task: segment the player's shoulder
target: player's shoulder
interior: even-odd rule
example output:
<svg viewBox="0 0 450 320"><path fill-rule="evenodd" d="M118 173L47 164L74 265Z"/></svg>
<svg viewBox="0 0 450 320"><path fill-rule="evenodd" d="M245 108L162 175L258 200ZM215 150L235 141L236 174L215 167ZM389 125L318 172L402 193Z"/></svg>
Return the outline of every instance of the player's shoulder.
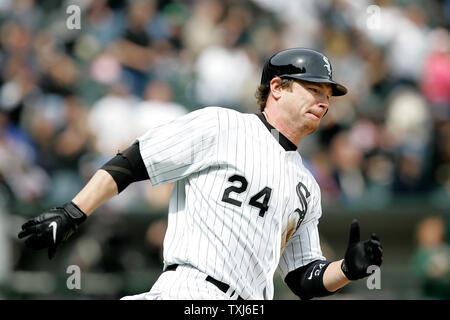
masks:
<svg viewBox="0 0 450 320"><path fill-rule="evenodd" d="M223 107L217 106L206 106L201 109L201 113L206 113L217 118L220 123L225 124L230 129L233 127L239 127L239 124L253 116L252 114L246 113L230 108Z"/></svg>
<svg viewBox="0 0 450 320"><path fill-rule="evenodd" d="M223 107L215 106L205 106L190 112L191 116L195 116L218 117L222 117L227 114L232 114L230 113L235 112L235 110L229 109Z"/></svg>
<svg viewBox="0 0 450 320"><path fill-rule="evenodd" d="M220 117L220 114L224 112L219 109L223 109L219 107L206 106L208 107L202 107L191 111L184 115L185 116L179 117L181 118L183 122L194 122L198 124L196 125L210 125L217 122Z"/></svg>
<svg viewBox="0 0 450 320"><path fill-rule="evenodd" d="M218 106L206 106L202 108L203 112L221 114L225 114L237 116L241 116L245 114L241 112L231 108L229 108Z"/></svg>

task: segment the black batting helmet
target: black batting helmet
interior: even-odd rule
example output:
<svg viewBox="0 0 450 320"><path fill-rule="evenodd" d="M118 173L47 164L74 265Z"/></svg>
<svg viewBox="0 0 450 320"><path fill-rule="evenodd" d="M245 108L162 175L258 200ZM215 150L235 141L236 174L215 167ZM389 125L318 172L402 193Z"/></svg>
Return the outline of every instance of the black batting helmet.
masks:
<svg viewBox="0 0 450 320"><path fill-rule="evenodd" d="M261 84L269 84L274 77L298 79L312 82L323 83L327 83L331 84L333 96L341 96L347 94L347 89L343 86L332 80L332 67L327 57L321 53L314 50L302 48L293 48L281 51L272 56L265 64L263 70L261 80Z"/></svg>

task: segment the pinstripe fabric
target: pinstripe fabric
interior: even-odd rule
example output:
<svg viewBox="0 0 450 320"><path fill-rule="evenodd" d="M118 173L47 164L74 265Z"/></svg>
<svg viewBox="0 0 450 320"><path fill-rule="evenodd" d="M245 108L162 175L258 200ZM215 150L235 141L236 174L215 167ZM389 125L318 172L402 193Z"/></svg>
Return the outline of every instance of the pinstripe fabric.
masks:
<svg viewBox="0 0 450 320"><path fill-rule="evenodd" d="M207 107L181 117L165 125L151 129L138 139L141 153L153 186L175 181L169 205L168 227L164 241L164 262L166 266L172 264L189 265L196 271L226 283L244 299L273 299L273 276L278 267L284 277L288 272L315 259L322 258L317 228L318 220L321 214L320 201L320 191L313 177L303 165L298 151L286 151L256 115L239 113L233 110L216 107ZM158 297L166 294L172 298L176 297L176 288L180 289L170 272L165 272L151 292L163 291ZM295 230L300 217L295 210L304 206L297 192L297 186L300 181L311 194L306 198L308 210L300 227ZM209 282L206 289L193 286L183 292L183 296L210 299L217 297L216 291L207 294L211 287ZM267 211L262 210L263 200L267 200Z"/></svg>
<svg viewBox="0 0 450 320"><path fill-rule="evenodd" d="M291 271L318 259L322 260L326 258L322 254L318 229L319 218L321 217L320 188L312 175L303 165L300 158L300 163L295 165L295 161L290 161L290 177L294 179L290 182L295 184L299 181L302 181L311 194L308 200L308 210L303 221L295 232L293 222L295 214L291 211L291 216L285 223L288 227L284 229L284 244L282 248L283 253L279 265L279 270L283 278ZM291 237L287 237L292 232ZM300 203L297 207L301 207Z"/></svg>
<svg viewBox="0 0 450 320"><path fill-rule="evenodd" d="M224 300L232 298L236 299L236 297L231 297L223 292L212 283L205 281L207 275L193 267L187 265L183 266L179 266L175 271L168 271L163 273L155 283L150 291L145 293L122 298L122 300Z"/></svg>

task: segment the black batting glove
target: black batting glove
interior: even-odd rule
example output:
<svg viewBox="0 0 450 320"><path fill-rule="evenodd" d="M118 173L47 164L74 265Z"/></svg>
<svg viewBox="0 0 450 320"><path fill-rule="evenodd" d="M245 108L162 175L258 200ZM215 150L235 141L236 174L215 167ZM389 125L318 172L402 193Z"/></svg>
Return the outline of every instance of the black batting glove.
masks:
<svg viewBox="0 0 450 320"><path fill-rule="evenodd" d="M376 234L372 234L369 240L362 242L360 240L360 228L359 223L355 218L351 224L349 240L348 246L346 250L345 257L341 265L341 268L345 275L350 280L355 280L363 278L369 275L367 272L368 267L372 265L381 266L382 260L382 247L379 239Z"/></svg>
<svg viewBox="0 0 450 320"><path fill-rule="evenodd" d="M44 212L35 218L28 221L22 225L22 230L18 235L19 240L30 235L30 237L25 240L25 245L29 248L36 250L48 248L48 256L50 260L54 257L57 247L64 242L76 231L78 227L87 217L73 202L69 202L62 207L56 207Z"/></svg>

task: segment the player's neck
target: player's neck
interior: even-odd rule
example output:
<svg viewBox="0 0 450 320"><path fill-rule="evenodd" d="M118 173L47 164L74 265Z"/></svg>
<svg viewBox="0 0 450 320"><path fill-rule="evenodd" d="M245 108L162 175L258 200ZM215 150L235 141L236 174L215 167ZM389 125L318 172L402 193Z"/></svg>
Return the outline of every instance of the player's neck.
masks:
<svg viewBox="0 0 450 320"><path fill-rule="evenodd" d="M265 115L267 122L275 128L282 134L290 141L298 147L302 139L306 134L304 135L297 131L292 129L292 127L287 124L279 114L275 112L271 112L271 109L265 109L263 113Z"/></svg>
<svg viewBox="0 0 450 320"><path fill-rule="evenodd" d="M266 118L267 122L271 125L276 129L290 141L298 147L303 136L298 134L298 132L296 132L290 128L282 118L275 113L270 111L270 109L268 110L264 110L263 114Z"/></svg>

